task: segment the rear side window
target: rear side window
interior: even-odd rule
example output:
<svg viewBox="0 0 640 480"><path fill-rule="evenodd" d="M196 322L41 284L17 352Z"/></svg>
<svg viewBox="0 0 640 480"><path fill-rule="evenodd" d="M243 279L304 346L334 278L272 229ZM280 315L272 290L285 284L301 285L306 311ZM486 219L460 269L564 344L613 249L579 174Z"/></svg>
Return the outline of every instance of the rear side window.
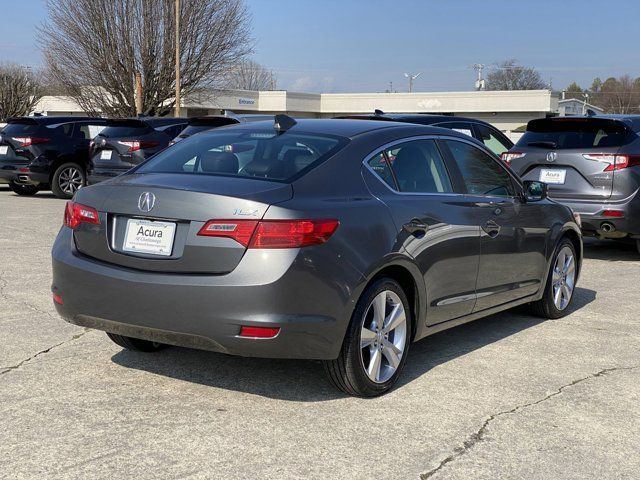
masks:
<svg viewBox="0 0 640 480"><path fill-rule="evenodd" d="M445 128L473 137L472 128L471 124L466 122L448 122L444 123L433 125L438 127Z"/></svg>
<svg viewBox="0 0 640 480"><path fill-rule="evenodd" d="M515 196L515 190L512 179L506 171L498 162L498 161L480 149L464 142L452 140L445 141L453 156L462 176L468 194L479 195L504 196L505 197Z"/></svg>
<svg viewBox="0 0 640 480"><path fill-rule="evenodd" d="M215 127L212 126L206 125L189 125L181 131L180 134L181 135L189 136L202 131L209 130Z"/></svg>
<svg viewBox="0 0 640 480"><path fill-rule="evenodd" d="M529 146L553 149L580 149L617 147L629 142L630 140L627 130L621 122L607 119L594 119L579 118L573 119L565 117L557 120L543 119L529 122L525 133L518 142L517 146L524 147Z"/></svg>
<svg viewBox="0 0 640 480"><path fill-rule="evenodd" d="M278 181L289 181L307 171L336 153L347 143L347 139L341 137L293 132L278 135L272 130L243 130L241 131L209 132L187 138L155 156L135 171L139 173L183 173L213 175L228 175Z"/></svg>
<svg viewBox="0 0 640 480"><path fill-rule="evenodd" d="M436 145L433 140L415 140L396 145L373 157L369 162L369 166L391 187L402 192L417 193L445 193L452 192L452 188L444 162Z"/></svg>
<svg viewBox="0 0 640 480"><path fill-rule="evenodd" d="M482 143L494 153L498 156L507 151L511 148L511 145L507 145L492 129L484 125L480 124L476 124L475 126L477 130L479 139Z"/></svg>

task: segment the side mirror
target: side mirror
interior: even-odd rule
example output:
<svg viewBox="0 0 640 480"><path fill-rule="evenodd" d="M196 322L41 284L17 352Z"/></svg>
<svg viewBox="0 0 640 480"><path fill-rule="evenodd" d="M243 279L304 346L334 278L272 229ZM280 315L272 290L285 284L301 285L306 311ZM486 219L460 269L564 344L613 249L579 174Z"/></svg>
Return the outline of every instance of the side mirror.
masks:
<svg viewBox="0 0 640 480"><path fill-rule="evenodd" d="M523 187L524 198L526 202L535 202L543 200L547 198L548 194L548 185L542 182L536 181L525 180L523 183Z"/></svg>

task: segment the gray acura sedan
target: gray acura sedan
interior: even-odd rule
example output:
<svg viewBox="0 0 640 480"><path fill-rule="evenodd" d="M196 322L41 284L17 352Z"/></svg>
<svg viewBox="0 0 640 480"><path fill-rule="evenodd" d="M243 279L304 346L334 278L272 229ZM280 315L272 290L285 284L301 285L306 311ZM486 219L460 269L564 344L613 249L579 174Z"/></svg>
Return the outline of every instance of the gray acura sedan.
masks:
<svg viewBox="0 0 640 480"><path fill-rule="evenodd" d="M409 344L430 334L526 303L539 315L555 319L568 313L581 265L582 243L578 217L567 207L547 200L545 184L521 181L479 142L453 130L393 122L350 120L296 120L279 114L274 121L224 127L187 138L120 177L78 191L66 208L64 222L53 248L53 299L60 316L72 323L105 331L114 342L127 349L151 352L170 344L206 349L235 355L323 360L331 382L351 395L374 396L385 392L396 382L407 359Z"/></svg>

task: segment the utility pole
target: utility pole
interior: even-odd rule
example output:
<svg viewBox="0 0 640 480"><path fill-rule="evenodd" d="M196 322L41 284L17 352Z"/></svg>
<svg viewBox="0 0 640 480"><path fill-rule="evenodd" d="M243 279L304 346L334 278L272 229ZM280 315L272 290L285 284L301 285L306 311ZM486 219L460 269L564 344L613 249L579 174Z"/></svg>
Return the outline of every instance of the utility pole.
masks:
<svg viewBox="0 0 640 480"><path fill-rule="evenodd" d="M478 71L477 72L477 79L475 83L475 87L477 91L485 90L485 81L483 77L483 69L485 68L485 64L478 63L473 65L474 70Z"/></svg>
<svg viewBox="0 0 640 480"><path fill-rule="evenodd" d="M135 76L135 101L136 113L139 117L143 112L142 97L142 88L141 73L136 71Z"/></svg>
<svg viewBox="0 0 640 480"><path fill-rule="evenodd" d="M409 85L409 92L411 93L413 89L413 84L414 80L418 78L421 74L421 71L420 73L414 74L404 73L404 75L407 79L408 77Z"/></svg>
<svg viewBox="0 0 640 480"><path fill-rule="evenodd" d="M393 93L393 83L391 80L389 83L390 87L389 88L389 93Z"/></svg>
<svg viewBox="0 0 640 480"><path fill-rule="evenodd" d="M180 117L181 103L181 89L180 66L180 0L175 0L175 41L176 59L175 58L176 65L176 81L175 104L175 117Z"/></svg>

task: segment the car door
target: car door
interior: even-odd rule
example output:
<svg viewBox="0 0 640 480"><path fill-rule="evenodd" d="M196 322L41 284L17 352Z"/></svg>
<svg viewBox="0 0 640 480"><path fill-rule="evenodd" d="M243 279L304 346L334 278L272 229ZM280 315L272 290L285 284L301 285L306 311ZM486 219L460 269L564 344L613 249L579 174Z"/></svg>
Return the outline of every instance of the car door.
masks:
<svg viewBox="0 0 640 480"><path fill-rule="evenodd" d="M422 137L417 139L399 141L376 152L365 161L366 168L378 178L368 177L371 191L388 206L398 230L397 245L414 259L424 277L428 302L427 309L427 324L435 324L472 313L475 302L475 289L480 250L480 231L473 217L473 210L463 196L455 192L449 172L439 148L433 138Z"/></svg>
<svg viewBox="0 0 640 480"><path fill-rule="evenodd" d="M473 312L480 311L534 294L539 290L546 267L546 238L550 230L545 221L544 204L524 202L520 184L502 163L479 146L461 139L448 139L443 141L447 152L452 158L466 189L466 198L473 204L474 216L480 229L480 261L476 288L477 300Z"/></svg>

